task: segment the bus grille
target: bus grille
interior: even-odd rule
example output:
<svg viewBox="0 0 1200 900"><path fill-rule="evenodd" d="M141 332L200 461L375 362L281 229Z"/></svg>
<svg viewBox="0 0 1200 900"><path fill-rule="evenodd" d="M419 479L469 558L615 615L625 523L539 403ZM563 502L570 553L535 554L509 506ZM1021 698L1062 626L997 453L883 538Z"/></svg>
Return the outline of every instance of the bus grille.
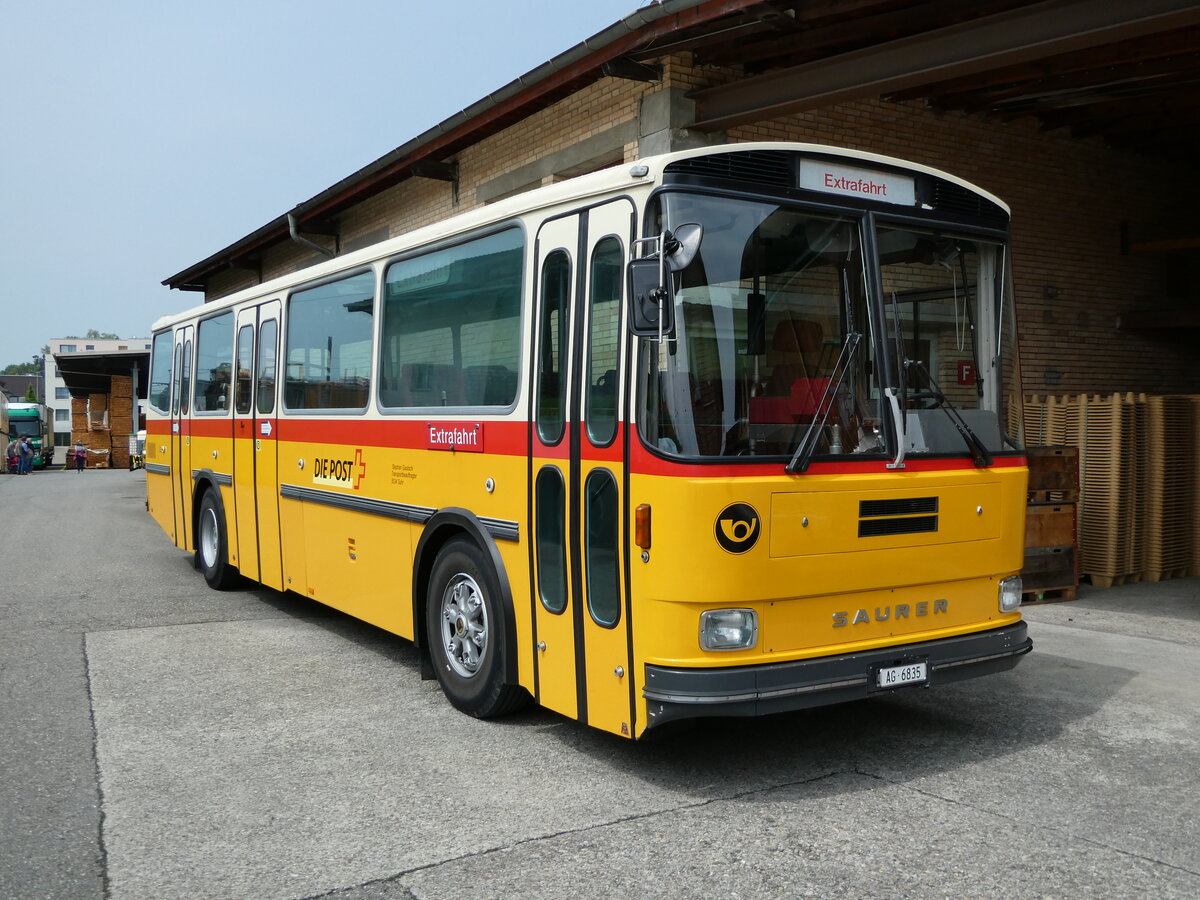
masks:
<svg viewBox="0 0 1200 900"><path fill-rule="evenodd" d="M938 509L938 497L927 497L925 498L912 498L860 501L860 518L887 516L915 515L925 513L936 513Z"/></svg>
<svg viewBox="0 0 1200 900"><path fill-rule="evenodd" d="M978 220L980 224L1002 229L1008 227L1009 217L1003 208L956 184L940 179L934 179L933 204L934 211L944 214L956 214Z"/></svg>
<svg viewBox="0 0 1200 900"><path fill-rule="evenodd" d="M871 537L923 533L932 533L938 531L938 516L921 516L915 517L862 520L859 524L859 537Z"/></svg>
<svg viewBox="0 0 1200 900"><path fill-rule="evenodd" d="M715 177L785 188L793 188L792 154L784 151L744 151L740 152L720 153L679 160L668 165L665 173Z"/></svg>
<svg viewBox="0 0 1200 900"><path fill-rule="evenodd" d="M932 533L938 531L938 497L926 497L860 501L859 537L872 537L922 533Z"/></svg>

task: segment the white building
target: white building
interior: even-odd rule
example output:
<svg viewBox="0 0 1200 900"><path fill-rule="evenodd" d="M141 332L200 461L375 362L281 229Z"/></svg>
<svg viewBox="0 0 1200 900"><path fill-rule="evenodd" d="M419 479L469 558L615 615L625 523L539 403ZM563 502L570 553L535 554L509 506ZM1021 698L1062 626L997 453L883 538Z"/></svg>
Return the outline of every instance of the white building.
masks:
<svg viewBox="0 0 1200 900"><path fill-rule="evenodd" d="M151 345L150 338L107 339L93 338L60 338L49 341L50 350L43 362L44 393L46 405L54 410L55 447L67 447L71 441L71 397L54 359L55 354L103 355L109 353L133 351L150 351ZM144 402L138 402L142 412L144 412ZM56 453L56 460L61 459L61 455Z"/></svg>

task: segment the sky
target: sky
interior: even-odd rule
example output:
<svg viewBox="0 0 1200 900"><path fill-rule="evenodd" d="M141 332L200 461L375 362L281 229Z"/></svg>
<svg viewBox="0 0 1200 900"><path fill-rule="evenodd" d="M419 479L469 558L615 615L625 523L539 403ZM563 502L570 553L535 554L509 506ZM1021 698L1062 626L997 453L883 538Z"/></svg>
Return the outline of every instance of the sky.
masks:
<svg viewBox="0 0 1200 900"><path fill-rule="evenodd" d="M0 42L0 366L28 361L52 339L94 330L130 337L147 337L155 319L200 303L199 294L168 290L160 282L228 245L511 81L634 12L646 0L390 0L205 0L189 4L142 0L5 2Z"/></svg>

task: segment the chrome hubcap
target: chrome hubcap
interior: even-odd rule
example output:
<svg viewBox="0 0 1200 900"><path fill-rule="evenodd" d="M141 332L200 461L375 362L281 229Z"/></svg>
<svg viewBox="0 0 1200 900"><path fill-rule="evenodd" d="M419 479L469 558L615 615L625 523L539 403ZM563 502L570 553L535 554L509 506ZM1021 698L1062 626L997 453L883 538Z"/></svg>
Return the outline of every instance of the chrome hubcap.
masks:
<svg viewBox="0 0 1200 900"><path fill-rule="evenodd" d="M219 546L218 535L218 528L215 511L210 508L203 511L200 526L199 543L202 559L206 567L211 568L217 564Z"/></svg>
<svg viewBox="0 0 1200 900"><path fill-rule="evenodd" d="M467 678L473 677L479 670L481 660L486 650L488 633L487 613L481 589L471 576L460 573L452 578L443 593L440 610L441 614L441 630L449 664L458 675Z"/></svg>

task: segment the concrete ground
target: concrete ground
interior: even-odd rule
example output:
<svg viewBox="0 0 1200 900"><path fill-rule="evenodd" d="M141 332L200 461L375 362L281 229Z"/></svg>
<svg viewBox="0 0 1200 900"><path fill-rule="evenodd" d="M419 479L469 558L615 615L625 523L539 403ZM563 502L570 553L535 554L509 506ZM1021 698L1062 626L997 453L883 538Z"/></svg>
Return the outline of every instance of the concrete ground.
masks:
<svg viewBox="0 0 1200 900"><path fill-rule="evenodd" d="M135 900L256 898L761 897L1200 897L1200 578L1083 591L1076 601L1025 607L1036 649L1012 672L943 688L755 721L707 722L634 745L536 709L502 721L480 722L455 712L420 672L407 643L301 599L260 589L214 593L144 512L144 474L104 470L0 477L0 623L0 897Z"/></svg>

